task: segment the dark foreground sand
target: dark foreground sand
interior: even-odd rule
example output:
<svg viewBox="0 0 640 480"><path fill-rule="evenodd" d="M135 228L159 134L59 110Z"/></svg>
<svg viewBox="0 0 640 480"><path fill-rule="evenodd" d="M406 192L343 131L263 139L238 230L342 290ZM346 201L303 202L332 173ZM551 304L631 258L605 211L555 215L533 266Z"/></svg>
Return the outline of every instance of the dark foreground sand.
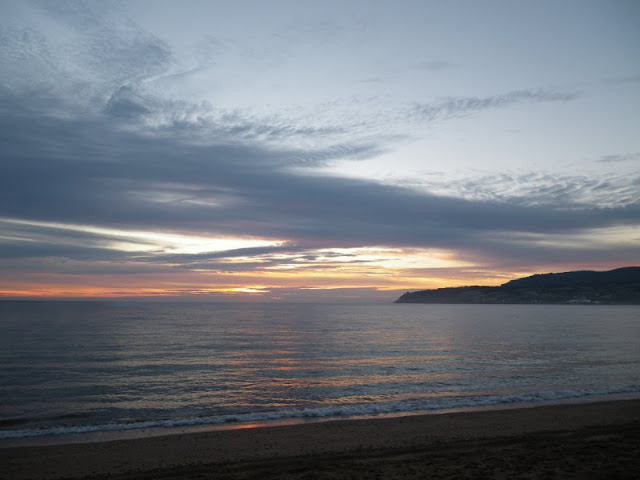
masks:
<svg viewBox="0 0 640 480"><path fill-rule="evenodd" d="M0 448L0 479L101 478L130 479L399 479L490 478L565 479L588 478L611 479L640 479L640 400L574 405L545 406L533 408L318 423L312 424L201 433L59 446Z"/></svg>

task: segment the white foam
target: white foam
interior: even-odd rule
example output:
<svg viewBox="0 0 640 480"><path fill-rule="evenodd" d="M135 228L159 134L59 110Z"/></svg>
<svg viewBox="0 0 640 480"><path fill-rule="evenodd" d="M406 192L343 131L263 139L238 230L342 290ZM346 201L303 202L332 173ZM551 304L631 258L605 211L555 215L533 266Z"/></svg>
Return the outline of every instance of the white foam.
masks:
<svg viewBox="0 0 640 480"><path fill-rule="evenodd" d="M191 427L235 423L239 424L303 418L351 417L355 418L385 414L425 412L429 411L549 402L582 398L586 397L640 393L640 384L606 389L585 389L530 393L515 395L479 395L432 398L379 403L326 406L317 408L287 409L261 412L187 418L93 425L67 426L0 431L0 439L15 439L41 436L123 431L142 429Z"/></svg>

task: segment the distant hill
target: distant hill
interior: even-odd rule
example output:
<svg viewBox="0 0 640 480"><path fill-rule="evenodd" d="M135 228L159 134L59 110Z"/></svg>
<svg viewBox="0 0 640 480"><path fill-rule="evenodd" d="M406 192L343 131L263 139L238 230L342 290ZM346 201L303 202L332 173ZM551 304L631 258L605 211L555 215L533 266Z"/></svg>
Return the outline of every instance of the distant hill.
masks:
<svg viewBox="0 0 640 480"><path fill-rule="evenodd" d="M441 303L464 304L627 304L640 304L640 267L626 267L604 272L586 271L540 274L513 280L498 287L474 286L433 289L405 293L394 303Z"/></svg>

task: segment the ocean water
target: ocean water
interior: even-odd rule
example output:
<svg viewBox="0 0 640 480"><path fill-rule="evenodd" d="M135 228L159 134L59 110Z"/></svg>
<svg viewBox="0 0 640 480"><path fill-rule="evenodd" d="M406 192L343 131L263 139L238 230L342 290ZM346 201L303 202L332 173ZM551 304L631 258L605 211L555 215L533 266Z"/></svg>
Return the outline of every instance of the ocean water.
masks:
<svg viewBox="0 0 640 480"><path fill-rule="evenodd" d="M92 302L5 302L0 302L0 440L89 432L117 432L153 428L250 424L262 422L425 412L450 409L599 398L622 394L640 395L640 306L553 305L420 305L410 304L368 305Z"/></svg>

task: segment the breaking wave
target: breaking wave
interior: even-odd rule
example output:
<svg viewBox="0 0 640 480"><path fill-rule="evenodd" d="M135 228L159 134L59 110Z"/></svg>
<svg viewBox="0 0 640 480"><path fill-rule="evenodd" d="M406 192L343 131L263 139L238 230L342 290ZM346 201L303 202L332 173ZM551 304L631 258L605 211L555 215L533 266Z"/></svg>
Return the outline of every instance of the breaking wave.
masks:
<svg viewBox="0 0 640 480"><path fill-rule="evenodd" d="M513 395L493 395L459 396L377 403L357 404L328 406L316 408L289 409L185 418L167 419L86 425L62 426L40 428L8 430L0 431L0 439L13 439L53 435L59 435L136 430L146 429L192 427L263 422L271 422L300 419L356 418L387 414L416 413L465 408L474 408L509 405L544 403L588 397L640 393L640 385L604 389L588 389L542 392Z"/></svg>

